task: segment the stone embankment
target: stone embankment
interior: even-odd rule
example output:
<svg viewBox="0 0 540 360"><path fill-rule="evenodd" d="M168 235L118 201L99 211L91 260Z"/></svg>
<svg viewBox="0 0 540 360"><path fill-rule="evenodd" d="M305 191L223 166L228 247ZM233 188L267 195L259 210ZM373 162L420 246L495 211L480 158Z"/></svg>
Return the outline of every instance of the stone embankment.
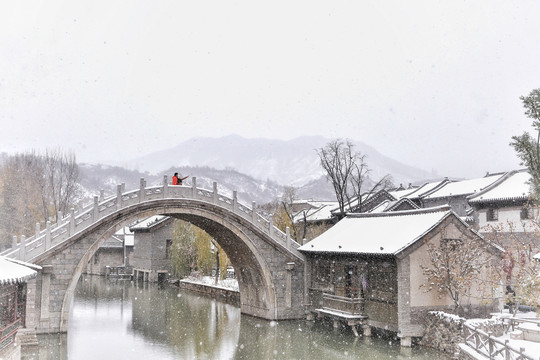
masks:
<svg viewBox="0 0 540 360"><path fill-rule="evenodd" d="M186 289L187 290L205 294L225 301L236 305L240 305L240 295L239 291L234 289L218 286L213 285L201 282L189 280L183 279L185 280L178 280L172 281L172 283L182 289Z"/></svg>
<svg viewBox="0 0 540 360"><path fill-rule="evenodd" d="M425 319L426 323L426 331L424 337L420 340L419 344L423 346L430 347L447 354L455 356L459 351L459 343L463 343L463 325L466 319L459 316L437 311L433 311L428 313Z"/></svg>

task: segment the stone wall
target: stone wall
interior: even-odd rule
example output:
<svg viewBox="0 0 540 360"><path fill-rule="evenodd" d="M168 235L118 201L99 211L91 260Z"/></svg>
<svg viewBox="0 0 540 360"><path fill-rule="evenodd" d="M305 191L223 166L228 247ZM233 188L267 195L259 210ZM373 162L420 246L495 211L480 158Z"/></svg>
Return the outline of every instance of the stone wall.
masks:
<svg viewBox="0 0 540 360"><path fill-rule="evenodd" d="M240 304L240 293L237 291L229 289L211 286L203 284L197 283L182 280L178 282L178 286L183 289L185 289L210 295L215 298L219 298L224 299L228 302L238 305Z"/></svg>
<svg viewBox="0 0 540 360"><path fill-rule="evenodd" d="M92 275L106 275L106 266L122 266L124 263L124 249L120 247L121 248L101 248L97 251L88 264L86 273Z"/></svg>
<svg viewBox="0 0 540 360"><path fill-rule="evenodd" d="M463 325L465 322L487 333L491 332L493 336L501 336L503 333L503 325L501 319L479 319L467 320L461 317L439 311L430 311L425 316L425 321L426 331L424 337L420 340L419 345L430 347L442 352L452 355L460 353L460 359L471 359L470 354L465 351L460 351L459 343L464 343L463 330Z"/></svg>
<svg viewBox="0 0 540 360"><path fill-rule="evenodd" d="M444 312L433 311L427 313L425 317L425 329L426 329L424 337L420 340L419 344L423 346L430 347L442 352L453 355L459 352L459 343L464 342L463 335L463 325L466 320L464 318L451 314L444 313Z"/></svg>

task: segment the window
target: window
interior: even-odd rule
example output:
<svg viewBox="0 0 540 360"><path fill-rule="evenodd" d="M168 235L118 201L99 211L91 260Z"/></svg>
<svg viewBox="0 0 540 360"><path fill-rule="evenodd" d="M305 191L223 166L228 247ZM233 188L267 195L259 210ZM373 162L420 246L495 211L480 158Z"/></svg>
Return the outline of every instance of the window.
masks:
<svg viewBox="0 0 540 360"><path fill-rule="evenodd" d="M491 208L489 209L488 209L486 214L487 220L488 221L498 221L498 209Z"/></svg>
<svg viewBox="0 0 540 360"><path fill-rule="evenodd" d="M524 207L526 208L522 208L520 214L520 219L523 220L528 219L532 219L533 217L533 209L529 207Z"/></svg>
<svg viewBox="0 0 540 360"><path fill-rule="evenodd" d="M319 286L328 286L332 283L331 279L332 267L330 260L319 259L314 262L313 271L313 275L312 280L315 284L319 284Z"/></svg>

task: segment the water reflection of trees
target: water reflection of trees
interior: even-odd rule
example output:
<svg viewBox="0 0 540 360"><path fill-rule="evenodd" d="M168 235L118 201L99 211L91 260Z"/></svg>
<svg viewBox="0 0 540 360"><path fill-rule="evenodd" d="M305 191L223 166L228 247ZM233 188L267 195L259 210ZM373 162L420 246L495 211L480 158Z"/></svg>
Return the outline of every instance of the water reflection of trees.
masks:
<svg viewBox="0 0 540 360"><path fill-rule="evenodd" d="M210 298L192 293L169 288L159 289L155 286L143 290L139 289L135 291L133 299L132 330L155 342L166 344L174 348L175 352L186 358L230 358L237 342L239 334L240 309L232 305L220 302Z"/></svg>
<svg viewBox="0 0 540 360"><path fill-rule="evenodd" d="M302 320L273 322L248 316L242 316L238 307L217 301L209 297L165 286L161 287L151 284L137 285L129 281L110 281L102 277L91 276L79 284L74 304L78 327L84 327L84 339L70 339L71 347L102 347L107 349L140 346L140 353L129 353L132 359L148 358L149 354L156 354L146 344L161 344L160 358L205 359L348 359L352 358L367 359L386 359L391 358L414 359L443 359L440 354L421 348L402 350L398 341L390 339L366 338L355 338L348 326L334 331L330 323L313 323ZM64 336L49 336L39 350L39 360L66 359L68 353ZM128 340L124 337L111 338L111 344L103 344L105 337L97 337L99 343L92 343L96 331L121 335L125 329L139 340ZM80 329L70 328L71 336L75 336ZM87 353L79 350L78 357ZM95 358L89 352L87 358Z"/></svg>

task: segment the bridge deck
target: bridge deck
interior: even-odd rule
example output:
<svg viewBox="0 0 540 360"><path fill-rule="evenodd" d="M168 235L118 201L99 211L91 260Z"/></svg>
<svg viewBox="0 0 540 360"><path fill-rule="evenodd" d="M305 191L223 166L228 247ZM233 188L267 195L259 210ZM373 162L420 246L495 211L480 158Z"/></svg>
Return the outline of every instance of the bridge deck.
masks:
<svg viewBox="0 0 540 360"><path fill-rule="evenodd" d="M256 228L271 238L277 246L297 258L303 260L304 256L296 249L301 245L292 240L288 231L284 233L273 225L272 218L267 219L257 213L255 201L250 207L238 202L236 190L231 198L217 192L217 183L213 182L213 190L198 188L196 182L196 177L192 177L192 186L173 186L168 184L167 176L163 176L163 186L147 187L144 178L140 182L140 188L136 190L124 191L125 184L117 185L117 195L100 200L96 195L93 203L77 212L73 209L66 217L61 217L57 224L47 222L45 230L40 230L38 223L36 227L36 234L28 239L21 235L19 243L15 237L11 248L1 253L0 255L25 261L31 261L46 252L58 246L67 241L73 236L80 233L97 222L124 208L149 201L169 199L180 199L200 201L222 207L247 220Z"/></svg>

